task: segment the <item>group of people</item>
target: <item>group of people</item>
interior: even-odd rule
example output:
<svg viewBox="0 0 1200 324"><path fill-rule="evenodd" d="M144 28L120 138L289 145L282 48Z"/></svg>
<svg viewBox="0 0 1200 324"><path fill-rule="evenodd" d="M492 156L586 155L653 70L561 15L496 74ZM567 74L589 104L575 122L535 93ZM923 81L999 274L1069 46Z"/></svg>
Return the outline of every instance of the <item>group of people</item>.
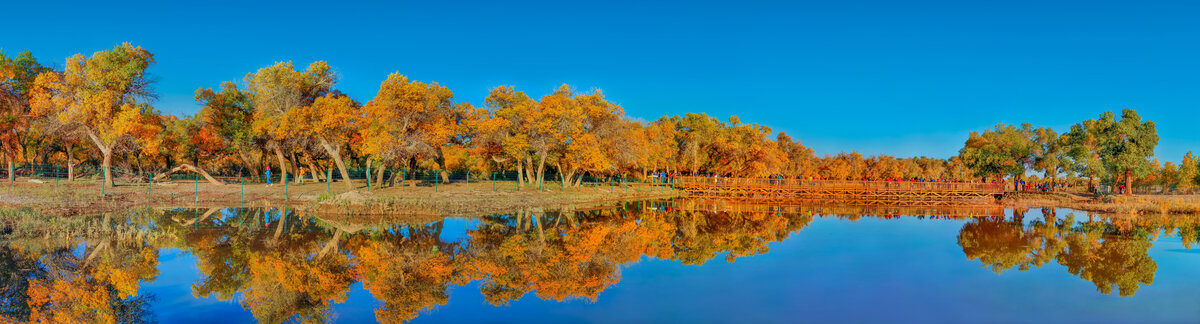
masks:
<svg viewBox="0 0 1200 324"><path fill-rule="evenodd" d="M1068 183L1060 181L1048 181L1044 182L1030 183L1024 180L1013 180L1013 187L1015 191L1036 192L1053 192L1070 186Z"/></svg>

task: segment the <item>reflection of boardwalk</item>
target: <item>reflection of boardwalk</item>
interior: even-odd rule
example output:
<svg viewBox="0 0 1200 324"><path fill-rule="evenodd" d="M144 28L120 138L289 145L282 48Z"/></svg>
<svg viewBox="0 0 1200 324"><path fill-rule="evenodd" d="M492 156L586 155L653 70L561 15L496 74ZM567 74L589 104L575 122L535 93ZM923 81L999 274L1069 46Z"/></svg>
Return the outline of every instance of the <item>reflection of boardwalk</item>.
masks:
<svg viewBox="0 0 1200 324"><path fill-rule="evenodd" d="M822 180L776 179L713 178L703 177L679 177L673 183L673 187L686 191L693 197L732 197L748 199L807 200L853 205L928 206L975 204L987 204L994 203L996 197L1005 193L1000 185L981 183L909 182L875 181L836 181Z"/></svg>
<svg viewBox="0 0 1200 324"><path fill-rule="evenodd" d="M1004 217L1004 209L998 206L992 207L978 207L964 208L893 206L827 206L799 204L794 200L790 201L758 200L688 199L682 201L673 207L683 211L722 212L786 213L793 214L807 214L811 215L820 214L845 215L869 215L880 216L893 215L916 216L939 216L955 218L982 217Z"/></svg>

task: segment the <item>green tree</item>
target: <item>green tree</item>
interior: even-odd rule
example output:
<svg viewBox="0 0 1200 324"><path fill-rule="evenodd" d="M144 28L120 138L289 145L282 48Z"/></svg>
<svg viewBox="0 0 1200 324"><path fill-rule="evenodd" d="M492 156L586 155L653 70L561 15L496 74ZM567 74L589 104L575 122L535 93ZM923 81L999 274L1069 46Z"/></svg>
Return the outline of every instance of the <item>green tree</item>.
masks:
<svg viewBox="0 0 1200 324"><path fill-rule="evenodd" d="M1070 131L1062 136L1060 140L1063 144L1066 155L1069 159L1068 164L1070 169L1079 175L1087 177L1089 191L1095 192L1095 179L1107 177L1107 171L1102 163L1100 153L1103 133L1112 123L1111 119L1100 118L1087 120L1072 126Z"/></svg>
<svg viewBox="0 0 1200 324"><path fill-rule="evenodd" d="M1055 131L1047 127L1037 127L1034 132L1036 145L1036 150L1034 160L1034 169L1043 173L1043 176L1052 180L1057 180L1061 172L1065 169L1063 161L1066 157L1063 150L1063 144Z"/></svg>
<svg viewBox="0 0 1200 324"><path fill-rule="evenodd" d="M1015 179L1023 177L1027 169L1034 161L1034 153L1039 149L1035 139L1034 130L1030 124L1024 124L1019 128L1012 125L999 124L992 129L986 130L982 133L972 132L959 154L966 166L975 171L975 176L981 177L996 176L1001 177L1008 175Z"/></svg>
<svg viewBox="0 0 1200 324"><path fill-rule="evenodd" d="M1140 177L1145 176L1153 170L1151 160L1154 154L1154 149L1159 139L1155 124L1151 121L1143 121L1136 111L1131 109L1124 109L1120 120L1116 120L1102 131L1101 143L1099 153L1101 160L1108 171L1114 175L1121 174L1124 179L1126 195L1132 195L1134 177ZM1101 120L1113 120L1113 113L1107 112L1102 115Z"/></svg>

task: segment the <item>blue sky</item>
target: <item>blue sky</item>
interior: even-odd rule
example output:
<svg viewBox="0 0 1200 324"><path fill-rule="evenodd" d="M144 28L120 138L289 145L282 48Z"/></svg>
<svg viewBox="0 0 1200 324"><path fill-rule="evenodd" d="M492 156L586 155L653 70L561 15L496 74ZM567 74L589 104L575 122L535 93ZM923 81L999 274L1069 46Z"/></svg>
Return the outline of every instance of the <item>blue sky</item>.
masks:
<svg viewBox="0 0 1200 324"><path fill-rule="evenodd" d="M0 21L0 47L9 55L30 49L39 59L60 66L69 55L108 49L122 42L131 42L155 53L158 62L150 71L158 79L159 109L170 114L193 114L199 107L191 98L197 87L215 87L222 81L239 81L247 73L277 61L293 61L300 66L326 59L342 76L338 88L365 103L385 77L394 70L420 81L436 81L454 90L458 100L480 104L490 88L510 84L538 98L564 82L581 89L600 88L632 117L650 121L660 116L702 111L723 119L731 115L786 132L823 154L854 150L867 154L947 157L956 153L969 133L999 123L1030 123L1062 129L1105 111L1132 107L1158 124L1161 140L1157 151L1161 159L1178 161L1185 151L1200 149L1200 32L1200 2L1136 1L943 1L712 2L584 1L518 2L514 1L324 2L284 1L249 4L233 1L123 3L28 1L4 4L5 18Z"/></svg>

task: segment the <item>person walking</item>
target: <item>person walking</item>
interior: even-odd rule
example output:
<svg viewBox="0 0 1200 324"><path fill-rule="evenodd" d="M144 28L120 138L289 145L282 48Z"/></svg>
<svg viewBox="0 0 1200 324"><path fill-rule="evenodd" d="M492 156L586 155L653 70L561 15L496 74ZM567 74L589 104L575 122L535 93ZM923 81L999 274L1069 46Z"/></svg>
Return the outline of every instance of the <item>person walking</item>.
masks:
<svg viewBox="0 0 1200 324"><path fill-rule="evenodd" d="M271 181L272 175L270 166L268 165L265 170L265 174L266 182L267 182L266 187L270 187L274 184Z"/></svg>

